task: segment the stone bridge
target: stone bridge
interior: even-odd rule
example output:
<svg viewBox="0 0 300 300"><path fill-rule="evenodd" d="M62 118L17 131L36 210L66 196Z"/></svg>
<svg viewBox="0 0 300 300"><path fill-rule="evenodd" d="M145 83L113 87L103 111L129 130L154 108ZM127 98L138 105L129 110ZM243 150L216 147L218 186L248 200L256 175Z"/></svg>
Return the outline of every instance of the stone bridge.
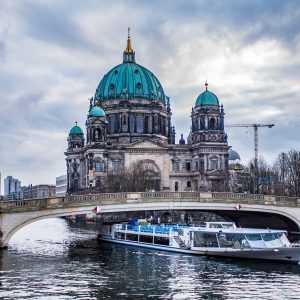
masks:
<svg viewBox="0 0 300 300"><path fill-rule="evenodd" d="M21 228L28 224L45 218L87 214L91 213L94 206L100 206L102 213L130 212L145 211L201 211L212 212L225 218L236 222L241 226L280 228L296 234L300 233L300 199L280 196L271 196L252 194L222 193L180 192L147 192L143 193L126 193L77 195L54 198L37 199L13 201L0 202L0 247L7 247L10 238ZM240 203L240 209L235 208Z"/></svg>

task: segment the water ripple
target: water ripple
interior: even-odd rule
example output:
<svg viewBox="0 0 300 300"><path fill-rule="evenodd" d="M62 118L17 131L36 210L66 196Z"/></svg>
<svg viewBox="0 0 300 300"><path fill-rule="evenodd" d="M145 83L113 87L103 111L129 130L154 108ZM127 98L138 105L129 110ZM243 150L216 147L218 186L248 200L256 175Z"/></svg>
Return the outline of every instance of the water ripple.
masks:
<svg viewBox="0 0 300 300"><path fill-rule="evenodd" d="M300 270L299 266L289 266L274 264L233 261L178 254L110 244L97 244L95 240L97 231L90 226L72 224L62 219L53 219L40 221L29 225L17 233L11 241L8 250L0 252L0 299L7 299L172 299L176 300L189 299L299 299L300 293L298 286Z"/></svg>

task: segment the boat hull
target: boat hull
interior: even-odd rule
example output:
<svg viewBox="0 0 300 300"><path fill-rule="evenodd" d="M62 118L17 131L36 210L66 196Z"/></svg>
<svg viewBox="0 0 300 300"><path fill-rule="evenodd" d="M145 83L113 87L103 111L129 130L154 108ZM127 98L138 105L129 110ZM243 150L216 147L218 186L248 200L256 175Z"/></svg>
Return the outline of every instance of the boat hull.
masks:
<svg viewBox="0 0 300 300"><path fill-rule="evenodd" d="M205 254L207 256L220 257L235 258L239 259L256 260L260 260L274 262L280 262L296 264L300 264L300 248L272 248L270 249L254 249L250 250L230 251L218 252L220 251L206 251Z"/></svg>
<svg viewBox="0 0 300 300"><path fill-rule="evenodd" d="M101 241L132 246L165 251L197 255L215 257L231 258L236 259L255 260L286 263L293 264L300 264L300 248L280 248L270 249L240 250L228 249L224 251L203 250L197 250L177 248L172 247L168 246L162 246L144 243L137 243L132 241L113 239L109 237L105 237L101 236L103 237L98 237L98 240Z"/></svg>

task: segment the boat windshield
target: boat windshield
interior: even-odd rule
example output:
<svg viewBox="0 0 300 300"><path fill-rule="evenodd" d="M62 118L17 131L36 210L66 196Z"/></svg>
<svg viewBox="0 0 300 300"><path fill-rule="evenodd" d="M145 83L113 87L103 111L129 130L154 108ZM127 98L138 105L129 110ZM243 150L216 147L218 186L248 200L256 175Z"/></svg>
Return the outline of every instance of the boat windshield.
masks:
<svg viewBox="0 0 300 300"><path fill-rule="evenodd" d="M194 231L194 247L210 247L228 248L239 249L262 248L273 248L287 246L290 244L284 233L285 232L273 233L256 234L228 233L220 232L218 233Z"/></svg>
<svg viewBox="0 0 300 300"><path fill-rule="evenodd" d="M249 242L250 246L253 248L270 248L281 247L285 245L288 246L289 242L284 232L274 233L269 232L271 233L257 234L246 234L246 237Z"/></svg>

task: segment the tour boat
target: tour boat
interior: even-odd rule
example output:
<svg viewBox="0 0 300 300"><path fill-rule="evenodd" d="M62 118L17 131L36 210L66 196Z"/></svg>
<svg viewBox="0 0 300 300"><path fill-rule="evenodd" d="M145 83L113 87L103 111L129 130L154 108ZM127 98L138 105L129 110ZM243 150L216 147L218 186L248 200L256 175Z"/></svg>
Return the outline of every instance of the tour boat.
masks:
<svg viewBox="0 0 300 300"><path fill-rule="evenodd" d="M148 248L200 255L222 257L245 259L251 259L292 263L296 264L300 264L300 249L299 245L293 244L289 241L284 230L259 229L249 228L239 228L232 222L206 222L204 226L170 225L142 225L130 223L126 223L109 225L102 225L98 237L99 240L122 244L131 245Z"/></svg>

